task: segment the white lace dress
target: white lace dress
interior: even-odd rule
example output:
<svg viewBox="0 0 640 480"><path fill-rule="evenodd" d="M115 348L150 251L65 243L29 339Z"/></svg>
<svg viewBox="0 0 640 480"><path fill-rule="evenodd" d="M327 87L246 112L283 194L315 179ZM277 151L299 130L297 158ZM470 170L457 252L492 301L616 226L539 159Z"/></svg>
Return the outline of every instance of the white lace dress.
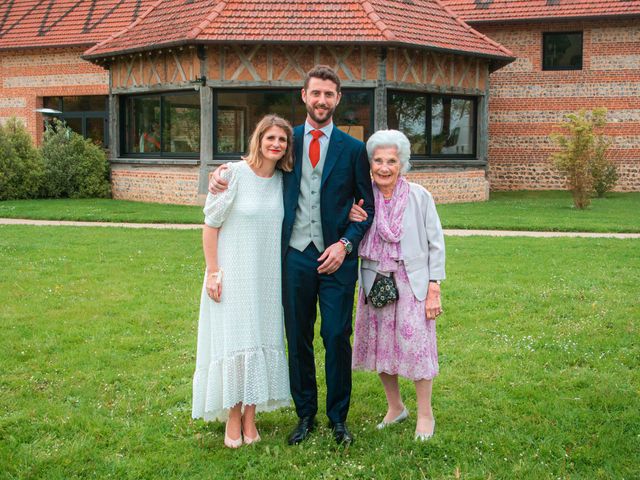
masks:
<svg viewBox="0 0 640 480"><path fill-rule="evenodd" d="M282 175L279 170L270 178L258 177L243 160L232 164L225 175L229 181L229 188L222 194L208 196L204 210L206 224L212 227L220 227L218 246L218 262L223 271L221 303L217 303L208 297L203 283L199 320L196 368L193 381L192 418L226 421L229 409L241 401L245 405L255 404L258 411L266 411L290 405L290 396L287 361L285 353L281 293L281 231L283 215Z"/></svg>

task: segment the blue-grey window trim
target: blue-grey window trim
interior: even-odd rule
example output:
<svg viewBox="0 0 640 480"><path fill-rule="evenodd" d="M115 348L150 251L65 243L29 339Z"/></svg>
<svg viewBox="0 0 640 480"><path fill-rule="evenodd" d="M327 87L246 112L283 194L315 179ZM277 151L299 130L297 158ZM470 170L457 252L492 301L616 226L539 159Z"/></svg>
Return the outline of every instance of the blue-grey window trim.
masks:
<svg viewBox="0 0 640 480"><path fill-rule="evenodd" d="M454 99L472 100L474 113L473 136L473 153L469 154L435 154L418 155L412 154L410 160L414 167L427 166L433 166L434 163L438 164L442 161L446 161L452 165L459 160L478 160L477 144L478 142L478 123L479 117L477 96L454 95L441 93L427 92L417 92L413 90L387 89L387 120L389 109L389 94L397 93L404 94L409 94L426 97L427 101L425 132L427 144L427 152L431 152L432 142L432 117L431 111L432 101L434 97L446 97ZM484 160L481 164L487 164Z"/></svg>
<svg viewBox="0 0 640 480"><path fill-rule="evenodd" d="M106 147L109 143L109 134L108 121L109 117L108 106L108 95L94 95L97 96L105 96L105 105L104 110L70 110L66 111L64 107L64 97L68 97L71 95L53 95L51 96L45 96L45 98L59 98L59 104L57 109L61 112L51 116L61 119L61 120L65 121L66 119L79 118L82 120L82 130L81 135L85 138L87 138L87 124L86 120L92 118L99 118L103 120L104 136L104 146Z"/></svg>
<svg viewBox="0 0 640 480"><path fill-rule="evenodd" d="M208 163L215 165L229 161L238 160L246 152L217 153L217 144L218 143L217 132L218 93L223 92L248 93L293 93L289 119L294 117L296 93L300 93L300 89L287 87L279 88L215 88L213 94L213 109L212 128L213 150L213 158ZM374 111L375 107L374 100L374 89L370 88L342 88L340 93L349 92L355 92L353 93L366 92L371 94L371 108L369 118L369 130L374 133Z"/></svg>
<svg viewBox="0 0 640 480"><path fill-rule="evenodd" d="M179 164L179 159L184 158L189 164L193 163L193 159L200 159L200 152L179 152L175 153L167 152L162 152L162 148L160 152L140 153L133 153L125 152L125 146L126 130L126 119L127 111L126 104L128 99L132 98L155 97L159 97L160 103L160 140L161 148L164 144L164 118L163 97L168 96L185 95L193 95L192 91L179 90L173 91L151 92L143 94L121 95L119 99L120 103L120 117L119 125L120 147L119 158L125 159L130 158L161 159L175 159Z"/></svg>
<svg viewBox="0 0 640 480"><path fill-rule="evenodd" d="M584 35L583 31L556 31L554 32L543 32L542 38L541 55L541 71L579 71L583 69L584 61ZM579 67L547 67L545 64L545 46L547 38L554 35L574 35L579 33L580 37L580 48L581 52L580 65Z"/></svg>

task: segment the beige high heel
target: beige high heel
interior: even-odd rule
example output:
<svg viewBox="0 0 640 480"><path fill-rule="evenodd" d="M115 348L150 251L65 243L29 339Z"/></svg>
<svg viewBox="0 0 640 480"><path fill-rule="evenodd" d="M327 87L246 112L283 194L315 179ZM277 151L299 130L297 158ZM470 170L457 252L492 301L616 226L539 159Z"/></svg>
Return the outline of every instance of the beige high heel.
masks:
<svg viewBox="0 0 640 480"><path fill-rule="evenodd" d="M258 433L255 438L251 438L245 435L244 438L244 443L247 445L253 444L258 442L261 441L261 437L260 437L259 433Z"/></svg>
<svg viewBox="0 0 640 480"><path fill-rule="evenodd" d="M229 437L227 433L227 424L225 424L225 430L224 445L228 448L236 449L242 446L243 442L242 433L239 438L234 440Z"/></svg>
<svg viewBox="0 0 640 480"><path fill-rule="evenodd" d="M250 445L258 442L262 439L256 429L256 435L253 439L245 434L243 436L245 445ZM244 420L245 418L243 414L242 419L243 431L244 433ZM254 422L254 426L255 428L255 424Z"/></svg>

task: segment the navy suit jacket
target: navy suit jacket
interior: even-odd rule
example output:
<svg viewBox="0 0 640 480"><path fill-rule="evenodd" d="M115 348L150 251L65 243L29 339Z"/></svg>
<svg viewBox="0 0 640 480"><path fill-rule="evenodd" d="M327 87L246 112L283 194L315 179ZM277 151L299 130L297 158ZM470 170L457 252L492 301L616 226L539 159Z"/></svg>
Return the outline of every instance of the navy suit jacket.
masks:
<svg viewBox="0 0 640 480"><path fill-rule="evenodd" d="M334 126L331 135L325 160L321 182L321 218L324 244L326 248L344 237L353 243L353 252L347 256L341 266L333 275L341 284L355 283L357 276L357 251L359 244L372 222L374 215L374 204L369 164L364 143L346 134ZM304 125L294 127L294 168L292 172L285 173L283 178L284 216L282 239L282 251L285 255L290 241L295 219L300 187L302 169ZM348 216L353 203L364 198L363 208L369 214L365 222L350 222Z"/></svg>

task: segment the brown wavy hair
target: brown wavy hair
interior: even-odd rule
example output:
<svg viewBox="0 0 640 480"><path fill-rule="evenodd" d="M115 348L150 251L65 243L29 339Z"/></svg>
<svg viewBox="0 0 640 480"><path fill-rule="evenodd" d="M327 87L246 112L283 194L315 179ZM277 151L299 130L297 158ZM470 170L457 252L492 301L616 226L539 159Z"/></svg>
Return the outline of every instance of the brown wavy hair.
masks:
<svg viewBox="0 0 640 480"><path fill-rule="evenodd" d="M286 172L293 171L293 131L289 122L278 115L268 114L261 119L256 126L251 136L248 154L242 158L248 165L258 167L262 165L263 158L260 149L261 142L266 131L275 126L280 128L285 131L287 138L287 147L283 156L276 164L276 168Z"/></svg>
<svg viewBox="0 0 640 480"><path fill-rule="evenodd" d="M323 80L329 80L336 84L336 89L337 93L341 93L341 83L340 79L335 71L330 67L326 65L317 65L307 72L304 83L304 89L307 90L311 78L317 78Z"/></svg>

